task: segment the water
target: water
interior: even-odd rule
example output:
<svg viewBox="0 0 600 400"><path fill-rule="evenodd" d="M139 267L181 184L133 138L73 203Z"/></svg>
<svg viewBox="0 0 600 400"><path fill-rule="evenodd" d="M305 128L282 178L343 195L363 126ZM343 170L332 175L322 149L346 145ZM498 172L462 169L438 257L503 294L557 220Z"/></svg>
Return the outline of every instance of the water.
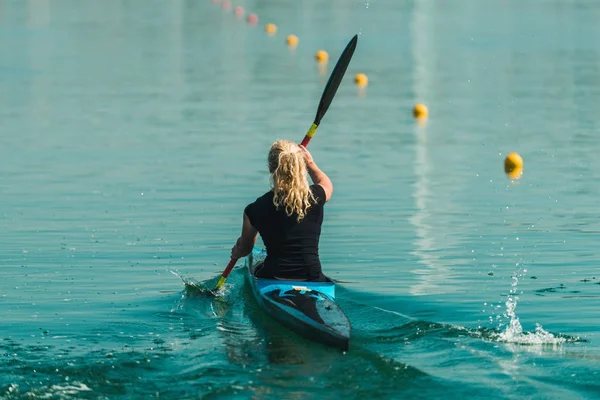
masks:
<svg viewBox="0 0 600 400"><path fill-rule="evenodd" d="M333 1L289 2L248 0L235 3L260 16L255 27L208 1L12 1L0 2L0 264L0 398L8 398L384 398L600 398L598 332L600 293L597 205L599 168L596 113L600 95L599 3L591 1L451 2ZM360 31L359 43L347 75L309 148L336 186L327 209L320 254L327 273L339 281L338 299L352 322L353 338L348 354L305 342L267 319L251 300L241 270L233 270L222 297L207 297L197 287L214 285L240 232L243 207L267 189L266 150L276 138L300 140L311 124L326 76L348 40ZM524 157L523 179L511 183L502 172L503 157L515 150ZM431 114L425 127L414 123L409 109L418 101L427 104ZM314 51L327 49L331 62L324 72L314 63ZM367 90L357 90L351 80L358 71L370 76ZM301 39L295 51L285 47L284 37L292 32ZM262 30L266 21L278 24L278 34L269 38Z"/></svg>

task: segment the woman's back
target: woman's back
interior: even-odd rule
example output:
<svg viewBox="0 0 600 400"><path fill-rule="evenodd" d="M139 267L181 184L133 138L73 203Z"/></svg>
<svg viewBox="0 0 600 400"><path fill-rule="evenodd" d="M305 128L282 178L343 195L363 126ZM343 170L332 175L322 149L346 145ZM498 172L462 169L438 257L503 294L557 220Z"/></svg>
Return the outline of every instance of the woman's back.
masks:
<svg viewBox="0 0 600 400"><path fill-rule="evenodd" d="M251 223L259 232L267 250L267 257L263 266L257 275L267 278L310 280L322 280L321 264L319 258L319 242L324 214L324 205L326 201L326 193L321 185L311 185L310 189L316 201L307 210L305 216L298 222L296 214L288 215L283 207L275 207L273 200L275 193L271 190L246 207L244 211Z"/></svg>

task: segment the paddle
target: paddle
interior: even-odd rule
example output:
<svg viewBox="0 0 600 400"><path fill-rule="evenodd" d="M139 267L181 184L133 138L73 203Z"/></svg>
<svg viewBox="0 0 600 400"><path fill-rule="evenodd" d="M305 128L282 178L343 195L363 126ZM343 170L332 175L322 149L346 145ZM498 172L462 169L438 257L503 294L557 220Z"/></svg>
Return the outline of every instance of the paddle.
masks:
<svg viewBox="0 0 600 400"><path fill-rule="evenodd" d="M327 111L335 95L354 53L357 43L358 35L354 35L342 53L336 64L324 89L319 103L314 121L300 144L306 147L314 135L323 117ZM238 260L232 258L222 274L215 287L214 291L218 290L222 287L233 268Z"/></svg>
<svg viewBox="0 0 600 400"><path fill-rule="evenodd" d="M335 95L348 66L357 45L358 35L355 35L350 41L342 53L335 66L325 87L321 97L314 121L301 143L301 145L306 147L316 131L323 117L327 111Z"/></svg>

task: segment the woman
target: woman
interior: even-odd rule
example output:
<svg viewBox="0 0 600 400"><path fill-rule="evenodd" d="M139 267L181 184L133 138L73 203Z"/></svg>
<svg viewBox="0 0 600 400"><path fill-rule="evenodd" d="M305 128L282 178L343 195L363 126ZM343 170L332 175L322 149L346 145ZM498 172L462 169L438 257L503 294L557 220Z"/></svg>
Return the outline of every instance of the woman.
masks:
<svg viewBox="0 0 600 400"><path fill-rule="evenodd" d="M231 252L231 258L241 258L250 254L259 232L266 247L267 256L262 266L254 275L261 278L309 281L327 281L321 270L318 248L325 203L330 199L333 192L333 185L327 175L321 171L306 148L289 141L279 140L271 146L268 156L268 165L271 176L272 189L247 206L244 211L242 232ZM307 172L314 184L309 186Z"/></svg>

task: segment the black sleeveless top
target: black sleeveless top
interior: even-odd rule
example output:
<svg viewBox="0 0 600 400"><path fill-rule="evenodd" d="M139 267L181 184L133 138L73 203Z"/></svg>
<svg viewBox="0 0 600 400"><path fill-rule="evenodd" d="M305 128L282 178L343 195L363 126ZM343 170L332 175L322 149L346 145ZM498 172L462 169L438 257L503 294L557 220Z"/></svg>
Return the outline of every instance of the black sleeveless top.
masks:
<svg viewBox="0 0 600 400"><path fill-rule="evenodd" d="M304 218L298 223L296 214L288 216L285 211L285 207L281 206L277 210L273 202L274 193L272 190L266 193L247 206L244 211L254 228L258 230L266 247L267 255L262 268L255 275L262 278L320 281L325 279L322 273L318 250L326 196L324 189L319 185L311 185L310 189L317 200L308 210Z"/></svg>

